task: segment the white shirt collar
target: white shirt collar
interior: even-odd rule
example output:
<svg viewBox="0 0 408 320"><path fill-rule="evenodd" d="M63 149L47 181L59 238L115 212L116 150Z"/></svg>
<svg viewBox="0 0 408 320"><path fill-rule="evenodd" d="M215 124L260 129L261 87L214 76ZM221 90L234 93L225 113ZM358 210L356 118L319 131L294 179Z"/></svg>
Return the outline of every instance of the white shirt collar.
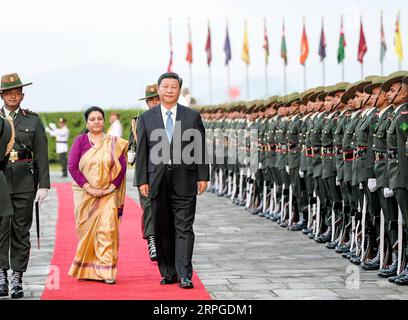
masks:
<svg viewBox="0 0 408 320"><path fill-rule="evenodd" d="M405 103L400 104L398 107L396 107L394 112L397 113L398 111Z"/></svg>
<svg viewBox="0 0 408 320"><path fill-rule="evenodd" d="M160 104L160 105L162 116L164 126L166 126L167 118L168 117L166 113L167 111L171 111L172 113L171 118L172 116L173 123L174 123L176 118L177 112L177 104L173 107L170 109L165 108L164 106Z"/></svg>
<svg viewBox="0 0 408 320"><path fill-rule="evenodd" d="M7 107L3 106L5 107L3 108L5 113L5 116L8 117L11 111L8 110ZM16 115L17 113L18 115L20 108L20 107L19 107L14 111Z"/></svg>

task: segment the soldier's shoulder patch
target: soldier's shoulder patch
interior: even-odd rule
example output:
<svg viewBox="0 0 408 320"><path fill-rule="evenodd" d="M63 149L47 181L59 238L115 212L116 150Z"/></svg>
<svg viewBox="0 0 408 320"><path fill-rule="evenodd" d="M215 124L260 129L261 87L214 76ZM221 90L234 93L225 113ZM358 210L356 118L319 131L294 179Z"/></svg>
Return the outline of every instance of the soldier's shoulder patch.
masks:
<svg viewBox="0 0 408 320"><path fill-rule="evenodd" d="M401 113L399 114L404 115L408 115L408 110L406 111L401 111Z"/></svg>
<svg viewBox="0 0 408 320"><path fill-rule="evenodd" d="M38 116L38 113L32 111L28 109L23 109L21 110L24 116L25 115L29 114L33 115Z"/></svg>
<svg viewBox="0 0 408 320"><path fill-rule="evenodd" d="M406 122L404 122L400 124L399 128L403 131L404 131L404 132L408 130L408 123Z"/></svg>

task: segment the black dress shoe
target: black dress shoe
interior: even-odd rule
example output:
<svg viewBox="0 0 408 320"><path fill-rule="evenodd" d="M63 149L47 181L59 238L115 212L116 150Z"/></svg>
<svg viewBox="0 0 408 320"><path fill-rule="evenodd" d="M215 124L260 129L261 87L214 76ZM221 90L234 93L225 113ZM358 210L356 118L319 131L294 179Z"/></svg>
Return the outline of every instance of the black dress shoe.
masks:
<svg viewBox="0 0 408 320"><path fill-rule="evenodd" d="M172 276L170 277L162 277L161 281L160 279L160 284L163 285L169 284L173 284L178 282L178 280L177 276Z"/></svg>
<svg viewBox="0 0 408 320"><path fill-rule="evenodd" d="M180 287L184 289L189 289L194 288L193 282L190 279L186 278L181 278L180 283Z"/></svg>
<svg viewBox="0 0 408 320"><path fill-rule="evenodd" d="M4 270L0 270L0 296L8 296L9 294L9 285L7 271L7 270L2 269Z"/></svg>
<svg viewBox="0 0 408 320"><path fill-rule="evenodd" d="M11 282L11 288L10 292L11 298L22 298L24 295L23 287L22 282L22 277L23 273L21 272L13 272L13 278Z"/></svg>

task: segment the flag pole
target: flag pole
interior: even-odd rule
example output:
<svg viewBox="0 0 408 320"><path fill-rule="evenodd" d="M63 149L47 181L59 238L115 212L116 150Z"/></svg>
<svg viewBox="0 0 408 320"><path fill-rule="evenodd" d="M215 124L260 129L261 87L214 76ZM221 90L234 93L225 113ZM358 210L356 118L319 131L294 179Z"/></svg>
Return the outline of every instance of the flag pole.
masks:
<svg viewBox="0 0 408 320"><path fill-rule="evenodd" d="M398 27L399 31L398 29L399 34L401 34L401 30L400 29L401 25L400 18L400 9L398 12ZM398 58L398 70L401 70L401 60L402 59Z"/></svg>
<svg viewBox="0 0 408 320"><path fill-rule="evenodd" d="M191 95L193 95L193 88L192 71L192 64L190 61L189 66L189 82L190 90L189 90ZM188 27L189 37L189 41L191 44L192 45L191 33L191 29L190 18L188 18Z"/></svg>
<svg viewBox="0 0 408 320"><path fill-rule="evenodd" d="M322 74L323 86L325 86L325 57L323 57L322 62ZM322 33L324 30L323 28L324 24L324 16L322 16Z"/></svg>
<svg viewBox="0 0 408 320"><path fill-rule="evenodd" d="M306 86L307 88L306 81L306 60L305 60L303 65L304 75L304 91L306 91ZM305 17L303 17L303 27L305 31Z"/></svg>
<svg viewBox="0 0 408 320"><path fill-rule="evenodd" d="M383 24L383 11L381 11L381 36L382 38ZM381 74L382 77L383 75L383 57L380 57ZM382 44L381 42L381 46L382 48Z"/></svg>
<svg viewBox="0 0 408 320"><path fill-rule="evenodd" d="M248 102L249 100L249 95L250 97L249 90L249 67L247 63L246 65L246 84L247 98Z"/></svg>
<svg viewBox="0 0 408 320"><path fill-rule="evenodd" d="M228 62L227 67L227 91L228 89L227 93L227 97L230 102L230 93L231 89L230 74L230 66Z"/></svg>
<svg viewBox="0 0 408 320"><path fill-rule="evenodd" d="M284 69L283 67L284 71L283 69L284 73L284 95L288 94L287 93L287 81L286 66L286 62L284 59ZM284 16L283 19L283 28L284 28L285 20ZM283 30L284 33L284 29Z"/></svg>
<svg viewBox="0 0 408 320"><path fill-rule="evenodd" d="M342 80L344 83L345 75L344 61L344 59L342 62Z"/></svg>
<svg viewBox="0 0 408 320"><path fill-rule="evenodd" d="M269 95L268 88L268 58L265 52L265 96L267 97ZM263 36L266 36L266 32L267 28L266 27L266 18L264 18L264 29L265 35ZM267 50L266 47L265 50Z"/></svg>
<svg viewBox="0 0 408 320"><path fill-rule="evenodd" d="M212 103L212 80L211 71L211 67L209 64L209 100L211 106Z"/></svg>

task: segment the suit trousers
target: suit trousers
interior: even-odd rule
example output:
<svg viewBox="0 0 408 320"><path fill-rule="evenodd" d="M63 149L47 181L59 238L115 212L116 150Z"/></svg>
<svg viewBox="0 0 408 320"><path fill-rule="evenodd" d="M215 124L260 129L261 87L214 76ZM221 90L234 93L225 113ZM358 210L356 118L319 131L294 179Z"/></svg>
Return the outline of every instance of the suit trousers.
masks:
<svg viewBox="0 0 408 320"><path fill-rule="evenodd" d="M29 261L31 243L30 242L30 230L32 225L33 213L33 206L35 195L35 193L23 193L19 194L11 194L11 199L15 215L6 217L0 218L0 269L10 269L10 265L13 271L25 272Z"/></svg>
<svg viewBox="0 0 408 320"><path fill-rule="evenodd" d="M173 174L171 167L166 166L164 174L156 197L151 198L151 205L155 228L154 229L158 262L158 266L162 277L178 276L178 278L186 278L191 279L193 274L192 261L192 257L195 237L193 229L193 223L195 218L196 202L196 196L181 196L176 193L173 186L173 179L178 179Z"/></svg>
<svg viewBox="0 0 408 320"><path fill-rule="evenodd" d="M67 176L67 154L66 152L64 153L60 153L59 155L59 159L61 166L63 176Z"/></svg>
<svg viewBox="0 0 408 320"><path fill-rule="evenodd" d="M142 210L143 210L142 221L142 229L143 239L146 239L151 236L154 236L154 220L152 214L151 206L151 202L150 198L146 197L139 193L140 202Z"/></svg>

